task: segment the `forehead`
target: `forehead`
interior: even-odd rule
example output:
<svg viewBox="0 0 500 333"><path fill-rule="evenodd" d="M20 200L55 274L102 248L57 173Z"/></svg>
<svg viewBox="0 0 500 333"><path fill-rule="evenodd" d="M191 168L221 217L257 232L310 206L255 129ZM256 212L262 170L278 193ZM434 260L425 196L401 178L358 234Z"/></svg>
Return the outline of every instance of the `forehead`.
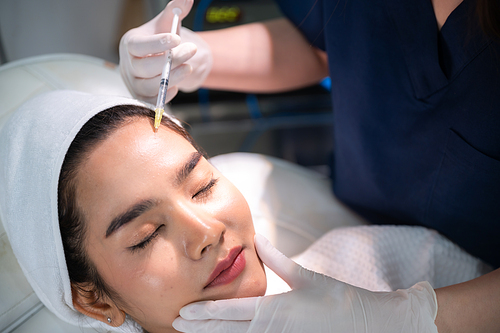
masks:
<svg viewBox="0 0 500 333"><path fill-rule="evenodd" d="M111 133L111 135L93 149L84 163L83 167L102 169L98 167L104 162L110 165L116 164L117 166L121 165L125 162L143 164L147 162L153 163L175 161L175 158L196 150L183 136L164 126L160 127L157 132L153 131L152 121L147 118L136 118L132 121L126 123Z"/></svg>
<svg viewBox="0 0 500 333"><path fill-rule="evenodd" d="M154 184L175 176L176 172L196 149L182 136L163 126L155 134L151 120L144 118L140 118L124 125L115 131L105 140L97 145L90 153L77 172L77 201L83 206L95 208L100 207L104 198L108 204L125 205L126 195L141 196L152 195L151 190L155 188Z"/></svg>

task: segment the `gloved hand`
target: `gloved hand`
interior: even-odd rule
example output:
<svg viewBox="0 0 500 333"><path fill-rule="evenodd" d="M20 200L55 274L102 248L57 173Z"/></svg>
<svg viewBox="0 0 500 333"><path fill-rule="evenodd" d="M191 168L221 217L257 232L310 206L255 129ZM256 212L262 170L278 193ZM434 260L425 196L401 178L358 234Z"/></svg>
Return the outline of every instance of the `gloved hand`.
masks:
<svg viewBox="0 0 500 333"><path fill-rule="evenodd" d="M337 332L381 332L385 333L392 332L438 332L434 322L437 311L436 295L428 282L421 282L408 289L391 292L373 292L352 286L321 274L313 272L303 268L279 252L262 236L256 236L255 242L258 253L263 262L289 284L293 291L282 294L269 296L215 301L193 303L181 309L180 316L173 323L174 328L182 332L225 332L238 333L285 332L289 333L302 332L328 333Z"/></svg>
<svg viewBox="0 0 500 333"><path fill-rule="evenodd" d="M208 44L196 33L186 28L182 27L180 31L180 35L182 40L181 46L185 43L195 44L197 50L193 57L185 63L191 66L192 71L181 80L177 86L182 92L191 92L197 90L203 83L209 74L212 68L213 60L212 52Z"/></svg>
<svg viewBox="0 0 500 333"><path fill-rule="evenodd" d="M170 73L169 88L167 94L167 103L177 94L178 89L189 91L196 90L202 83L210 71L212 62L211 52L207 44L196 34L185 28L178 30L180 36L170 33L173 17L172 9L177 7L181 9L182 13L179 18L181 20L188 14L193 4L193 0L174 0L169 2L163 11L152 20L139 27L129 30L121 39L119 48L120 60L120 72L127 87L134 97L155 104L159 86L161 73L166 60L166 53L170 48L173 54L172 69Z"/></svg>

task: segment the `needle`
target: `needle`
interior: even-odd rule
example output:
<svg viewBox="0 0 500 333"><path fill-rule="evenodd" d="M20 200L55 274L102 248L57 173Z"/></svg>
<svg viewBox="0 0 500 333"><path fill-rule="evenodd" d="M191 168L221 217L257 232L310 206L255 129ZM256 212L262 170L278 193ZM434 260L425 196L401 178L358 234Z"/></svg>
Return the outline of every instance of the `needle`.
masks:
<svg viewBox="0 0 500 333"><path fill-rule="evenodd" d="M160 125L166 102L166 97L168 86L172 62L172 51L169 49L167 53L167 59L162 72L159 91L156 105L155 114L154 130L157 131L159 126ZM176 34L179 20L179 16L182 12L181 9L176 7L172 11L174 15L171 31L172 34Z"/></svg>

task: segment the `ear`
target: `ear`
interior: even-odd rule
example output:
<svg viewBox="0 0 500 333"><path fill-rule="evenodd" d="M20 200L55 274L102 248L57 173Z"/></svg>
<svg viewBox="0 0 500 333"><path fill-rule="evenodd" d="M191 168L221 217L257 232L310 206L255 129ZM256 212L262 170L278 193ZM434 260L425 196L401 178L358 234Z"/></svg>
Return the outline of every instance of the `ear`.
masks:
<svg viewBox="0 0 500 333"><path fill-rule="evenodd" d="M99 297L94 286L90 284L83 286L78 286L72 283L71 285L73 304L76 310L85 315L92 318L114 327L120 326L124 323L126 316L125 312L119 309L113 301L106 296Z"/></svg>

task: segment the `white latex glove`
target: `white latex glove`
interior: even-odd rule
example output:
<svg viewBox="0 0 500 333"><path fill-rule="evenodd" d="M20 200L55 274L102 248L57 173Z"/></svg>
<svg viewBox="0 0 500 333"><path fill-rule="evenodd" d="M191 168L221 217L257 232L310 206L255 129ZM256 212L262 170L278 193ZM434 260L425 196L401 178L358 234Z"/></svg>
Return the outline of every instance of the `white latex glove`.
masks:
<svg viewBox="0 0 500 333"><path fill-rule="evenodd" d="M196 90L201 87L201 86L209 74L212 68L213 60L212 52L208 44L196 33L186 28L182 27L180 31L180 35L182 40L181 47L183 43L191 43L196 45L197 50L194 56L185 62L192 67L191 73L187 75L179 82L178 87L182 92L191 92Z"/></svg>
<svg viewBox="0 0 500 333"><path fill-rule="evenodd" d="M267 332L272 333L285 332L289 333L304 332L326 333L339 332L379 332L383 333L398 332L412 333L438 332L434 322L437 311L437 300L433 289L428 282L421 282L408 289L391 292L373 292L352 286L321 274L306 270L279 252L262 236L256 236L255 242L258 253L263 262L289 284L293 291L282 294L269 296L193 303L181 309L180 316L173 323L174 328L182 332L205 332L258 333Z"/></svg>
<svg viewBox="0 0 500 333"><path fill-rule="evenodd" d="M177 7L182 10L180 21L190 12L194 0L171 0L163 11L152 20L139 27L129 30L121 39L119 48L120 60L120 72L125 83L132 95L137 98L155 105L159 87L161 73L166 60L166 51L172 50L173 59L166 101L170 101L177 93L178 89L189 91L196 90L202 83L210 71L212 63L212 57L209 47L198 35L186 28L179 28L180 36L170 33L173 17L172 9Z"/></svg>

